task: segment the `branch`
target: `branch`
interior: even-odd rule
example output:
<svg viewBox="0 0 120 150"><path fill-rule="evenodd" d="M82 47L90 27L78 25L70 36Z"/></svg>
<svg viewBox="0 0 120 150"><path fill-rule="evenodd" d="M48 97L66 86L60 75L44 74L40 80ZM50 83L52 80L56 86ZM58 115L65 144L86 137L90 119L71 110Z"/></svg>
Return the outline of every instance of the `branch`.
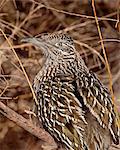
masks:
<svg viewBox="0 0 120 150"><path fill-rule="evenodd" d="M33 123L26 119L22 116L17 113L4 104L5 103L0 102L0 112L9 119L16 123L16 124L24 129L33 135L39 138L40 140L44 141L46 146L44 146L44 148L49 146L49 149L54 150L57 148L57 145L51 135L48 133L43 129L34 125Z"/></svg>

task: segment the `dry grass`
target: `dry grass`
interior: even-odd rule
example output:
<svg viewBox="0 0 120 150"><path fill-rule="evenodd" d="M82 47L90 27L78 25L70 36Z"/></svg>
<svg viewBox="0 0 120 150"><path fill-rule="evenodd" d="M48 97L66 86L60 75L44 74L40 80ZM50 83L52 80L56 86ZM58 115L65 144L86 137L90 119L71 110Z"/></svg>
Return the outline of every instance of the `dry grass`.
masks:
<svg viewBox="0 0 120 150"><path fill-rule="evenodd" d="M119 13L120 5L119 0L105 0L102 3L101 0L96 0L94 5L87 0L82 1L78 0L51 0L53 1L45 0L1 0L0 3L0 68L0 99L5 105L9 107L14 111L21 115L29 121L34 123L38 125L37 119L32 112L34 108L34 102L35 96L31 85L36 74L40 69L42 65L43 59L41 52L30 44L23 44L19 42L23 37L30 36L39 36L40 33L47 32L67 32L75 39L76 47L90 69L97 73L99 77L103 82L106 86L110 87L110 90L113 91L115 98L115 103L120 116L120 37L120 32ZM0 150L36 150L41 149L41 142L34 136L23 129L18 126L10 120L5 118L1 113L0 116ZM94 7L96 9L93 11Z"/></svg>

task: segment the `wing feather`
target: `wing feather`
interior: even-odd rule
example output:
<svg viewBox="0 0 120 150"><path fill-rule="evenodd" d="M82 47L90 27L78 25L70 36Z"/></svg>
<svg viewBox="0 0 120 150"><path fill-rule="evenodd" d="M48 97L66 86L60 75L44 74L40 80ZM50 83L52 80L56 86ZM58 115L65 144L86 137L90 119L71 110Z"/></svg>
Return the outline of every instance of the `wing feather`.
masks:
<svg viewBox="0 0 120 150"><path fill-rule="evenodd" d="M108 90L100 81L96 76L95 74L89 71L89 72L82 73L82 76L81 73L79 74L78 75L76 82L79 93L83 98L83 102L84 104L89 110L103 128L109 128L111 134L113 138L113 142L116 144L119 144L119 134L117 122L116 114L114 110L114 106L112 102L112 99Z"/></svg>

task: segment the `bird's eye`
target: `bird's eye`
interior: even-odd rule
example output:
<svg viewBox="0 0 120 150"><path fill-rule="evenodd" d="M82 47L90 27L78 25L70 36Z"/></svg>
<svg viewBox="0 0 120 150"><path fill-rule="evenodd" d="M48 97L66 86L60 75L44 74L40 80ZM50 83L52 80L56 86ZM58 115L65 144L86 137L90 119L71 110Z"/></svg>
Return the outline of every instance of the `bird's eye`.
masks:
<svg viewBox="0 0 120 150"><path fill-rule="evenodd" d="M57 46L62 46L62 42L60 42L58 43L54 44Z"/></svg>
<svg viewBox="0 0 120 150"><path fill-rule="evenodd" d="M68 47L66 43L60 42L58 43L55 44L55 45L63 48L67 48Z"/></svg>

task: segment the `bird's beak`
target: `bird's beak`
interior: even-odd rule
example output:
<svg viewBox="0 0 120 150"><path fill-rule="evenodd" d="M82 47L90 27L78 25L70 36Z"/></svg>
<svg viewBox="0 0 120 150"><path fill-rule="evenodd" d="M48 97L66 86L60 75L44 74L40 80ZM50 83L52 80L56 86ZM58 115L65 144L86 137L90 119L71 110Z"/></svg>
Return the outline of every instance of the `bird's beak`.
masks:
<svg viewBox="0 0 120 150"><path fill-rule="evenodd" d="M34 39L31 37L27 37L22 39L21 38L20 42L28 42L26 43L32 42L30 41Z"/></svg>
<svg viewBox="0 0 120 150"><path fill-rule="evenodd" d="M29 37L21 39L21 42L31 43L36 46L40 48L44 48L42 47L46 48L44 47L49 46L55 47L56 46L51 44L53 43L49 43L43 39L34 37Z"/></svg>
<svg viewBox="0 0 120 150"><path fill-rule="evenodd" d="M21 39L21 42L32 43L32 44L37 46L40 47L43 42L43 41L39 39L39 41L37 38L33 37L27 37L29 38L25 38Z"/></svg>
<svg viewBox="0 0 120 150"><path fill-rule="evenodd" d="M31 43L35 46L36 46L41 49L43 53L47 56L49 52L47 47L45 46L50 45L46 43L45 40L39 38L31 37L26 37L28 38L24 38L20 41L22 42Z"/></svg>

